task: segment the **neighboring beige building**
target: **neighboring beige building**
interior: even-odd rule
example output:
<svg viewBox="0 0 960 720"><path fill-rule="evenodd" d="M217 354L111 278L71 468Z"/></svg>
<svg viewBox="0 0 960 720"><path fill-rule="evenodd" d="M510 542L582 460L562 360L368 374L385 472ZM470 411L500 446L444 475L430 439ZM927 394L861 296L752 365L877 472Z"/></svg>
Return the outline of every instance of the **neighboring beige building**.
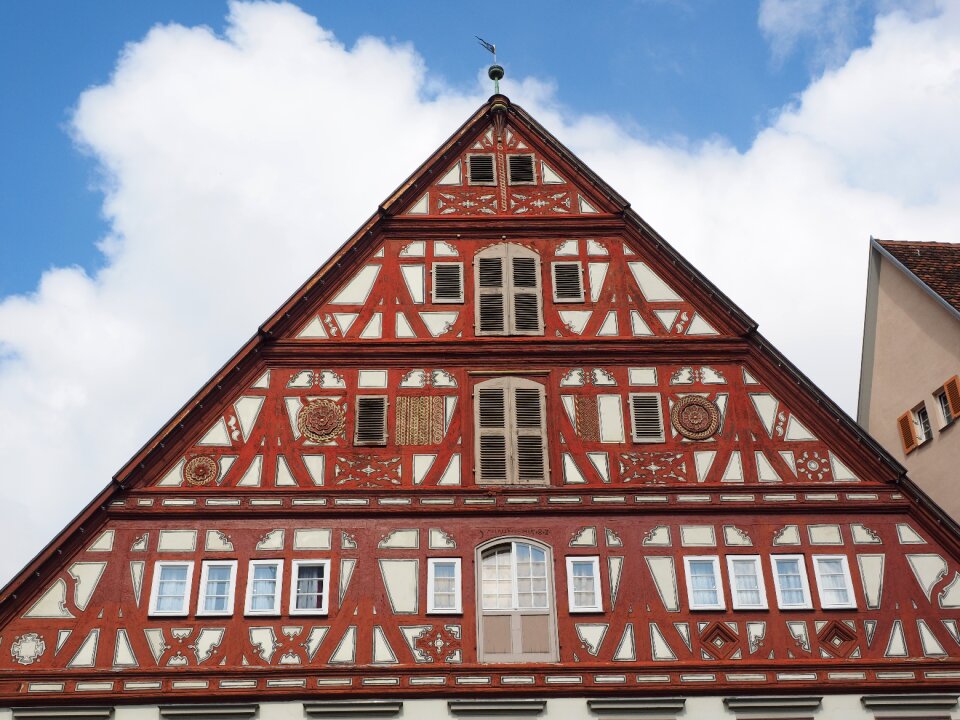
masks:
<svg viewBox="0 0 960 720"><path fill-rule="evenodd" d="M954 518L960 520L960 493L956 484L960 474L960 430L952 429L960 412L960 255L960 244L871 240L858 412L857 421L908 469L910 477Z"/></svg>

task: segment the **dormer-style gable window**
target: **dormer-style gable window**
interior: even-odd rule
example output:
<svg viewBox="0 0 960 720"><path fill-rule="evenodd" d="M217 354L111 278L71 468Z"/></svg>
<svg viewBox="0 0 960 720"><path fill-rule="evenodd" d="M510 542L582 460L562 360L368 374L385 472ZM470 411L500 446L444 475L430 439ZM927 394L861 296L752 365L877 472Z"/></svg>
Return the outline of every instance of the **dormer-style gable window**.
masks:
<svg viewBox="0 0 960 720"><path fill-rule="evenodd" d="M497 244L478 253L475 261L476 335L543 335L541 272L539 256L533 251L515 244Z"/></svg>
<svg viewBox="0 0 960 720"><path fill-rule="evenodd" d="M476 474L477 482L483 484L546 484L549 478L545 424L545 397L543 385L523 378L508 377L490 380L477 384L474 389Z"/></svg>

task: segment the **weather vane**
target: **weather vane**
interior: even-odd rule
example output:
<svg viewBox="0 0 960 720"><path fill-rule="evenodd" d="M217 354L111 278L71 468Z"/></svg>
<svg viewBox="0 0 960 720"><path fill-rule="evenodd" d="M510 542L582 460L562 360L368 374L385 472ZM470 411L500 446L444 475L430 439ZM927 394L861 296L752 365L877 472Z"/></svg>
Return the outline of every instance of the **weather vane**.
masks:
<svg viewBox="0 0 960 720"><path fill-rule="evenodd" d="M500 94L499 84L499 80L504 77L504 68L497 63L496 54L496 48L495 44L490 43L478 36L475 36L481 46L482 46L493 55L494 64L489 67L488 72L488 77L494 81L495 94Z"/></svg>

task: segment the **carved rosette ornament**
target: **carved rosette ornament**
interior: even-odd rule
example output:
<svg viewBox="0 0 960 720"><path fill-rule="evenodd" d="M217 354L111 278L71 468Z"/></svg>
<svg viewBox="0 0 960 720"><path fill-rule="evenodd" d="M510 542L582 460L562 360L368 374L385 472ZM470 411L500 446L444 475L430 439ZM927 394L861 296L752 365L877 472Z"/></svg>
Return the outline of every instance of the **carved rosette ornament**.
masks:
<svg viewBox="0 0 960 720"><path fill-rule="evenodd" d="M185 465L183 471L184 480L188 485L195 486L205 486L216 480L219 475L219 466L216 460L212 456L206 455L197 455L189 460Z"/></svg>
<svg viewBox="0 0 960 720"><path fill-rule="evenodd" d="M675 429L684 437L694 440L702 440L712 437L720 428L720 412L715 403L703 397L694 395L688 395L681 398L674 403L671 414L672 423Z"/></svg>
<svg viewBox="0 0 960 720"><path fill-rule="evenodd" d="M345 422L345 414L335 401L325 398L321 398L310 401L298 412L297 423L299 431L311 441L319 443L329 442L343 433Z"/></svg>

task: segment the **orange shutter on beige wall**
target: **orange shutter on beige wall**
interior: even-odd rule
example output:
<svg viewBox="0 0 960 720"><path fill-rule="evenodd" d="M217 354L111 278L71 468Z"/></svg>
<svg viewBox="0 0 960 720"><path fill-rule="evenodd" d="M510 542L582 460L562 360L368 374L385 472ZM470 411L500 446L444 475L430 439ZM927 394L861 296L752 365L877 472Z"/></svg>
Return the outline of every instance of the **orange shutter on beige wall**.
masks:
<svg viewBox="0 0 960 720"><path fill-rule="evenodd" d="M944 384L944 392L946 396L951 415L954 419L960 415L960 376L955 375Z"/></svg>
<svg viewBox="0 0 960 720"><path fill-rule="evenodd" d="M900 416L897 421L900 437L903 447L905 453L908 454L918 447L918 445L912 417L910 411Z"/></svg>

